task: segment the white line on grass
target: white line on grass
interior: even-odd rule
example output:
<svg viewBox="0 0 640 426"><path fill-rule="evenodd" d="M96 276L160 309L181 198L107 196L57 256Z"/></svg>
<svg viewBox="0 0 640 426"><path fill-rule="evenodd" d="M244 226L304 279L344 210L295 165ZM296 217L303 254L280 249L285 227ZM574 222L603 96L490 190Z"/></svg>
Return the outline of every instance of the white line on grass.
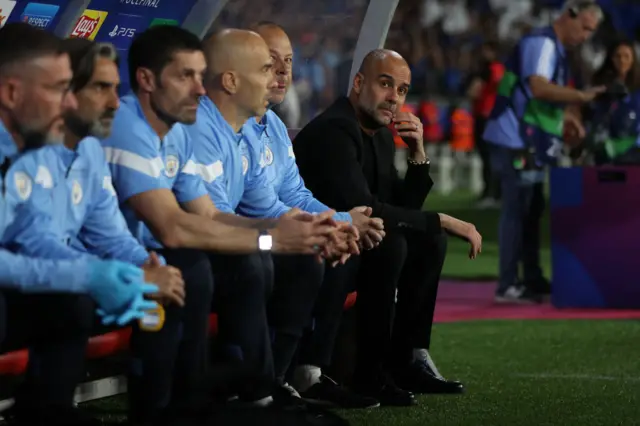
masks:
<svg viewBox="0 0 640 426"><path fill-rule="evenodd" d="M597 375L579 374L564 374L542 373L538 373L536 374L515 374L515 377L533 379L547 380L548 379L556 379L583 380L610 381L639 382L640 382L640 377L621 377Z"/></svg>

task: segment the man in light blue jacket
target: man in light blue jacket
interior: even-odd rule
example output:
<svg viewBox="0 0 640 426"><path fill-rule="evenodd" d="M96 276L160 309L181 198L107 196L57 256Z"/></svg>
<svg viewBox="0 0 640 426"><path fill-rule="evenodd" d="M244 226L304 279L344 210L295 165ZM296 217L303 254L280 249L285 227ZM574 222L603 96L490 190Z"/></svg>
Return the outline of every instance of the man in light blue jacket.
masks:
<svg viewBox="0 0 640 426"><path fill-rule="evenodd" d="M68 56L63 52L59 38L20 22L0 28L0 166L2 188L0 226L0 262L8 262L1 265L0 326L3 349L8 350L30 346L30 361L25 384L17 396L15 407L5 416L17 424L42 425L76 425L95 424L74 407L73 400L76 385L82 379L86 344L93 324L93 302L81 293L87 293L98 303L106 315L118 317L118 323L125 323L158 305L143 300L143 293L155 290L155 286L144 286L142 270L132 265L84 259L75 261L49 262L21 257L5 252L11 244L10 236L19 231L14 224L16 218L33 208L32 201L41 191L50 192L55 178L54 168L47 158L37 155L24 158L25 150L42 153L41 145L62 142L62 113L77 107L75 97L67 90L72 76ZM34 218L34 226L50 221L51 217L46 213Z"/></svg>
<svg viewBox="0 0 640 426"><path fill-rule="evenodd" d="M260 163L250 161L249 147L240 131L247 119L265 113L270 88L274 83L268 49L261 37L253 32L240 30L226 30L207 41L205 47L208 71L205 80L206 95L201 99L195 123L187 128L193 144L196 161L207 190L217 207L225 212L235 214L254 202L250 194L269 194L264 197L270 214L251 219L238 217L248 223L272 221L294 210L280 201L268 181ZM296 396L295 391L285 383L284 378L305 328L310 323L312 306L322 280L323 267L314 256L273 256L275 276L272 293L266 311L271 333L272 367L260 362L262 373ZM243 288L242 300L235 303L254 303L266 290L247 277L218 273L221 277L217 282L220 287L231 289ZM246 257L240 267L246 274L269 275L270 259L265 258L260 263ZM337 214L324 206L316 212L320 215L333 215L334 220L351 222L348 213ZM254 354L257 348L252 344L237 345L236 354ZM241 261L236 258L213 258L216 271L222 270L221 260L227 265ZM248 341L249 330L238 330L230 341ZM267 401L272 395L264 391L261 395L240 395L241 398ZM333 247L338 256L348 251L348 243ZM348 222L342 229L352 227ZM231 290L222 290L225 296ZM220 300L219 305L230 303Z"/></svg>
<svg viewBox="0 0 640 426"><path fill-rule="evenodd" d="M97 44L85 39L70 39L63 42L65 49L71 57L73 72L72 89L78 103L78 109L66 112L64 143L45 147L40 150L26 153L20 161L29 161L30 157L39 156L48 161L51 174L47 178L53 188L50 193L41 191L31 197L34 208L26 211L13 224L21 232L11 236L12 246L22 254L51 259L115 259L142 267L148 282L158 283L161 291L155 296L159 299L183 305L184 301L184 284L178 269L161 265L165 263L162 257L149 255L146 249L132 236L120 211L108 166L99 139L109 136L113 117L119 105L117 90L119 83L118 60L115 48L109 44ZM46 222L36 219L48 211L53 212L53 220Z"/></svg>
<svg viewBox="0 0 640 426"><path fill-rule="evenodd" d="M324 224L323 217L308 217L294 212L281 218L276 223L253 220L247 223L217 208L204 187L194 162L192 146L183 126L195 122L199 99L204 93L202 78L205 72L205 61L201 39L178 26L153 26L138 35L129 49L128 62L132 93L123 97L114 118L111 136L101 141L108 162L121 209L131 232L147 249L158 250L169 263L182 271L187 295L185 307L166 306L164 327L159 332L151 333L134 327L134 333L140 333L137 359L128 381L130 398L134 398L129 420L141 424L158 424L171 413L181 412L197 402L197 385L203 380L206 361L207 331L213 288L209 251L234 254L233 258L253 257L260 260L271 251L282 253L315 253L326 244L335 227ZM269 336L261 307L268 294L266 289L243 310L234 302L217 305L220 338L227 336L237 327L245 327L252 335L248 338L262 341ZM268 365L268 358L262 357L259 350L251 354L245 351L241 359L247 363L251 361ZM241 285L259 286L255 275ZM239 321L226 321L228 311L234 312ZM229 275L241 275L245 270L229 270ZM216 282L216 294L224 293ZM232 291L243 292L239 284Z"/></svg>
<svg viewBox="0 0 640 426"><path fill-rule="evenodd" d="M317 199L306 187L297 166L292 143L285 124L270 108L264 115L250 119L244 124L242 132L249 149L249 164L260 168L266 179L269 190L254 189L246 192L239 206L239 212L251 217L268 217L278 214L276 206L295 207L311 212L321 212L330 208ZM345 275L327 266L323 283L313 308L314 330L303 341L298 359L299 364L294 370L292 383L305 399L343 408L367 408L379 406L379 402L375 399L354 393L322 374L322 367L329 367L348 286L339 279ZM293 51L288 37L281 27L271 22L262 22L255 25L255 30L266 41L273 59L276 78L275 86L271 88L269 101L272 106L283 102L292 79ZM363 248L369 249L377 245L385 235L382 219L370 218L371 210L366 207L357 207L346 213L340 213L359 230Z"/></svg>

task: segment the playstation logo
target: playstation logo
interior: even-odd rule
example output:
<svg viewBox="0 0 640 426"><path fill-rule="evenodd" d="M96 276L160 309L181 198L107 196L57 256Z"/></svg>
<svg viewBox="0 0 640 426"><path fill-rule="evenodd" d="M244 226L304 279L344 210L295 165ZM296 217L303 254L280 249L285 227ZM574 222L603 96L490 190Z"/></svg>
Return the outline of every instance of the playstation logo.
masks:
<svg viewBox="0 0 640 426"><path fill-rule="evenodd" d="M123 26L115 25L115 26L112 31L108 34L111 38L120 37L128 38L132 38L135 36L136 32L136 28L128 28Z"/></svg>

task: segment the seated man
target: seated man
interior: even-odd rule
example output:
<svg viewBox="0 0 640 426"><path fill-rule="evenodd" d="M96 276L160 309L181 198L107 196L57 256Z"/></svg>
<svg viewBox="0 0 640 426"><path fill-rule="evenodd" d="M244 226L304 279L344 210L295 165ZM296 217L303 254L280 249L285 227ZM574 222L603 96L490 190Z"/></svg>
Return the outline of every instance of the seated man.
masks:
<svg viewBox="0 0 640 426"><path fill-rule="evenodd" d="M24 384L17 396L15 406L3 415L11 424L38 425L90 425L99 423L74 409L73 398L76 386L83 376L86 344L93 324L93 302L81 293L88 293L108 315L116 314L123 318L136 318L146 309L153 309L156 303L142 303L142 271L132 265L88 259L55 262L28 258L12 254L1 248L0 253L0 338L2 352L30 347L30 360ZM62 142L60 114L76 107L75 97L67 89L72 76L68 56L64 53L59 38L23 23L7 25L0 30L0 150L2 194L0 204L3 212L0 224L0 241L3 247L11 243L10 237L16 230L15 219L31 209L33 199L44 192L50 196L50 179L59 177L49 172L43 156L29 158L23 152L40 153L44 144ZM32 225L37 227L39 221L51 221L50 217L43 213Z"/></svg>
<svg viewBox="0 0 640 426"><path fill-rule="evenodd" d="M205 94L202 82L205 66L202 44L196 36L178 27L156 26L138 35L130 47L128 61L130 80L133 93L122 98L120 107L116 113L111 136L102 142L111 171L115 188L129 228L147 249L158 250L170 264L180 269L185 280L187 297L184 309L175 306L166 308L164 328L159 332L149 333L134 329L134 333L141 333L137 349L140 359L138 367L133 369L130 385L146 391L129 395L144 395L144 401L137 401L131 407L139 407L130 417L137 422L155 422L169 403L173 384L174 396L184 400L204 373L206 362L206 336L212 291L212 277L209 259L202 251L220 251L238 254L274 251L284 253L314 253L325 245L334 228L324 223L323 219L301 217L296 211L273 224L240 224L234 216L219 211L211 201L196 170L190 143L183 127L177 123L191 124L195 121L199 98ZM254 300L251 310L257 322L249 325L253 339L260 340L269 336L259 316L260 307L264 300Z"/></svg>
<svg viewBox="0 0 640 426"><path fill-rule="evenodd" d="M400 112L410 84L410 71L404 59L393 51L377 50L367 55L356 77L349 97L339 99L323 113L310 122L297 136L293 145L299 168L308 186L319 199L337 208L348 209L358 205L370 205L374 215L383 218L387 234L380 246L349 262L343 273L357 272L358 352L354 377L354 390L378 398L383 405L406 405L414 403L412 395L402 390L419 393L454 393L463 391L461 383L445 381L435 367L428 352L438 284L446 250L445 231L468 240L471 245L470 257L474 258L481 249L481 238L474 226L443 214L420 210L432 184L429 174L429 161L424 152L421 123L414 115ZM395 127L409 148L408 169L404 183L399 179L394 166L395 149L391 132L385 127L395 121Z"/></svg>
<svg viewBox="0 0 640 426"><path fill-rule="evenodd" d="M73 74L71 86L78 103L78 109L65 114L64 144L43 148L43 152L54 158L54 175L61 177L60 181L53 182L53 195L33 196L35 208L23 215L18 222L35 222L34 210L55 212L56 220L47 224L42 222L37 226L22 226L22 233L13 237L12 245L22 253L45 258L62 259L92 258L96 256L117 259L141 266L145 272L145 280L158 284L160 291L154 297L163 302L168 310L175 309L169 305L184 306L184 281L180 271L173 267L162 266L160 259L154 253L150 256L144 247L132 236L120 211L103 150L97 138L108 137L111 131L112 118L119 105L117 91L119 83L117 56L114 46L106 44L98 44L82 39L70 39L63 43L71 58ZM140 346L139 341L144 334L135 332L132 339L133 356L137 359ZM132 387L131 394L143 392L144 396L132 396L133 401L143 400L149 390ZM148 316L142 322L154 321L154 317ZM167 347L156 347L155 351L162 352ZM161 328L161 324L148 327Z"/></svg>
<svg viewBox="0 0 640 426"><path fill-rule="evenodd" d="M248 118L265 113L269 88L274 85L269 52L263 40L254 32L239 30L227 30L210 38L205 44L205 53L207 60L206 97L202 98L196 123L186 128L194 145L194 154L207 189L216 206L222 211L233 214L239 206L242 212L244 200L252 202L249 193L273 191L267 184L259 162L249 162L248 148L239 131ZM313 255L296 256L274 256L275 284L269 303L267 314L272 333L273 366L262 371L263 375L274 378L294 396L298 396L283 380L295 353L298 341L311 318L311 309L322 280L323 265ZM239 259L216 255L213 259L217 282L221 291L221 299L216 296L216 305L220 307L221 321L227 321L225 306L237 305L260 297L261 288L253 284L243 289L242 294L232 290L240 288L235 279L226 280L224 270ZM280 203L272 208L278 212L262 220L237 217L237 221L252 224L267 223L291 210ZM247 339L246 337L225 335L229 340L226 344ZM254 351L245 345L239 347L242 352ZM275 195L269 198L276 205L278 200ZM227 312L232 316L237 316L237 312ZM326 207L324 215L332 212ZM266 396L253 394L253 398Z"/></svg>
<svg viewBox="0 0 640 426"><path fill-rule="evenodd" d="M239 212L252 217L274 217L292 207L297 207L305 211L318 212L329 210L327 206L317 200L305 186L298 170L286 126L273 111L267 110L266 114L247 121L243 128L244 141L249 145L249 165L260 164L266 175L269 191L258 185L249 185L239 204ZM324 282L315 301L313 331L300 349L298 359L299 365L293 375L294 386L307 401L345 408L368 408L378 406L379 402L372 398L360 396L340 386L322 374L321 366L329 366L344 304L346 290L345 286L337 285L335 277L340 268L335 269L333 265L327 265ZM282 104L291 82L293 58L291 42L282 28L275 23L263 22L256 25L255 30L266 42L274 62L276 86L271 89L269 99L271 105ZM384 235L382 220L368 217L371 208L357 207L335 217L350 222L357 228L368 249L379 243Z"/></svg>
<svg viewBox="0 0 640 426"><path fill-rule="evenodd" d="M156 283L161 291L154 298L184 305L184 285L179 269L159 265L162 261L156 256L150 256L143 246L132 236L120 211L106 160L98 138L109 137L113 116L119 105L117 90L119 84L117 52L111 44L97 44L85 39L70 39L63 42L65 50L71 58L73 78L70 83L79 108L65 112L64 143L45 147L37 154L49 157L59 170L53 170L53 175L65 177L59 181L52 181L53 194L41 191L31 197L34 208L23 213L15 223L26 222L20 233L12 237L11 247L23 254L49 259L112 258L143 267L146 281ZM45 224L41 222L36 226L25 226L31 222L36 222L34 215L42 214L48 210L53 211L55 219ZM30 157L32 153L26 153L23 158Z"/></svg>

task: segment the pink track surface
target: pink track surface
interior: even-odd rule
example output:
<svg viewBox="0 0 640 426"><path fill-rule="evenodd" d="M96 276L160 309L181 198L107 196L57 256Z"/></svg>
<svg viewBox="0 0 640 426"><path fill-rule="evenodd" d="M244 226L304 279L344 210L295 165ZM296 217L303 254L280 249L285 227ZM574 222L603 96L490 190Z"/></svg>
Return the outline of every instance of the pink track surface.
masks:
<svg viewBox="0 0 640 426"><path fill-rule="evenodd" d="M435 315L435 322L448 322L507 319L519 320L564 319L640 319L640 310L613 310L591 309L557 309L548 303L540 305L496 305L493 300L496 283L475 282L463 283L448 281L441 281Z"/></svg>

